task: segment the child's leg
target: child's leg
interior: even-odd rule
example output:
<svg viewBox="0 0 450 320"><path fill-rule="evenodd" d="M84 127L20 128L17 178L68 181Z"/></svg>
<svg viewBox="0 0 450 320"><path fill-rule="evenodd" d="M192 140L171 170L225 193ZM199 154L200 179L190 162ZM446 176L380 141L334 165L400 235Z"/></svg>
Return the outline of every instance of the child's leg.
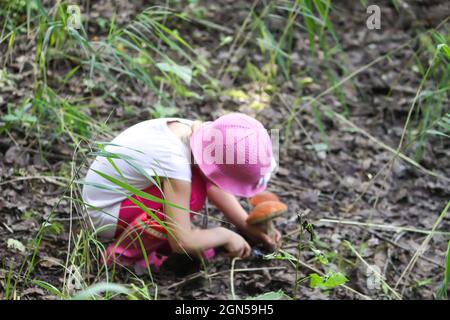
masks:
<svg viewBox="0 0 450 320"><path fill-rule="evenodd" d="M165 258L163 257L160 258L156 253L159 248L167 242L167 235L159 231L157 223L150 219L146 212L144 212L129 223L127 227L116 240L116 241L109 246L107 250L108 263L119 263L126 266L130 266L139 263L145 267L147 262L153 271L157 271L160 265L164 262Z"/></svg>
<svg viewBox="0 0 450 320"><path fill-rule="evenodd" d="M131 266L137 261L143 258L145 252L149 258L150 265L153 261L157 265L156 257L151 253L158 249L165 241L164 234L162 238L158 238L144 232L147 227L146 225L149 221L149 215L129 199L125 199L121 204L118 222L115 235L115 242L110 245L107 249L107 263L110 264L115 262L127 266ZM161 204L133 195L132 197L137 200L151 210L159 219L164 220L164 216L161 212L163 208ZM160 191L155 185L141 191L143 191L159 198L163 198Z"/></svg>
<svg viewBox="0 0 450 320"><path fill-rule="evenodd" d="M166 231L145 212L128 199L122 202L119 216L119 220L116 232L116 241L108 247L107 253L108 263L118 262L127 266L134 264L140 265L140 269L145 269L146 265L144 251L152 269L157 270L167 257L158 257L157 252L166 254L170 254L170 245L168 244ZM194 211L201 211L204 206L206 199L206 184L199 173L193 170L190 209ZM159 217L162 221L166 220L163 212L163 208L161 204L135 196L132 196L143 204ZM157 197L162 198L160 190L155 186L142 190ZM215 253L213 248L204 251L203 256L208 260L212 259Z"/></svg>

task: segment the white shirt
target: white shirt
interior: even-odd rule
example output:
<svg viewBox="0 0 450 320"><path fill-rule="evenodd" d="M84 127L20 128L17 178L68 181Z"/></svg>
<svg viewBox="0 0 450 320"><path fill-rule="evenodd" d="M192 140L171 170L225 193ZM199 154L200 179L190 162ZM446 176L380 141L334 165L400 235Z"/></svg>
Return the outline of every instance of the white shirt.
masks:
<svg viewBox="0 0 450 320"><path fill-rule="evenodd" d="M123 131L105 147L105 151L113 154L120 155L121 158L110 157L123 176L123 178L104 156L97 156L87 173L83 186L82 197L95 228L104 227L105 230L99 233L103 238L114 238L121 202L131 193L97 174L94 170L123 181L136 188L142 190L152 185L151 178L156 176L191 181L192 176L190 163L191 157L189 142L184 142L169 129L167 122L176 121L192 126L193 121L179 118L160 118L139 123Z"/></svg>

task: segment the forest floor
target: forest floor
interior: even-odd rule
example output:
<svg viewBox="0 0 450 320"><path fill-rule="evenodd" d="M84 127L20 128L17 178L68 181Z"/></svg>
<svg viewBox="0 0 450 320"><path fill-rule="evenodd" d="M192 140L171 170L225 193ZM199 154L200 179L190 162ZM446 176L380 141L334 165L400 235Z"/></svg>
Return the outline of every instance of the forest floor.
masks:
<svg viewBox="0 0 450 320"><path fill-rule="evenodd" d="M244 74L246 59L262 67L263 54L250 45L231 47L220 45L224 38L236 34L248 15L250 4L243 1L213 1L202 4L204 20L215 24L181 21L176 27L193 48L210 63L206 73L219 80L222 94L195 99L178 97L172 115L193 119L211 120L229 111L247 112L257 117L267 128L280 129L279 170L268 186L289 206L289 212L275 222L283 234L283 253L268 260L247 259L234 261L235 274L230 280L231 260L219 255L203 269L183 277L163 271L153 275L160 299L227 299L231 297L231 282L237 297L243 298L280 290L292 297L295 282L300 279L295 298L300 299L390 299L401 297L407 299L432 299L443 278L450 227L450 219L446 216L429 239L429 234L449 200L450 152L448 139L434 136L424 142L419 165L409 162L416 156L411 148L402 149L404 156L391 161L401 139L408 113L421 84L422 77L416 66L417 35L436 26L444 33L449 24L440 25L449 14L443 10L423 10L420 1L412 8L419 16L412 18L406 10L397 10L387 1L383 2L381 30L367 30L365 8L355 1L340 5L330 14L341 49L336 54L352 78L340 84L340 96L334 93L327 69L339 70L319 52L316 57L311 54L307 32L300 29L294 33L295 48L291 54L291 67L299 71L287 79L280 73L273 80L277 87L260 96L261 88ZM47 138L49 123L33 129L11 126L0 137L0 299L5 297L9 277L16 287L8 294L23 299L56 299L55 294L36 284L36 279L62 289L65 280L65 269L83 224L73 200L76 190L66 183L74 176L82 177L91 158L80 157L68 136L63 134ZM59 96L65 97L82 96L95 107L86 110L90 117L105 122L116 132L155 115L149 109L158 99L146 89L122 93L120 105L109 96L86 93L86 83L81 74L75 73ZM23 99L33 95L36 39L16 41L13 53L4 68L11 75L7 81L0 80L0 117L8 113L7 105L19 105ZM143 1L118 2L114 8L109 0L93 1L86 17L91 21L110 20L116 8L118 25L124 25L144 8ZM299 232L298 215L307 213L306 220L314 226L316 252L307 246L301 251L298 276L291 262L283 259L287 254L298 255ZM337 271L344 273L348 280L345 285L328 290L310 287L307 276L312 273L325 274ZM223 93L232 90L250 95L257 92L264 106L256 111L243 100ZM370 289L368 285L367 264L377 266L383 277L381 288ZM49 72L49 84L64 77L69 66L57 60ZM93 261L77 259L84 271L84 281L88 284L99 281L95 268L85 266ZM141 286L140 282L128 272L118 270L112 282ZM38 232L50 216L53 229L43 235L30 269ZM96 23L90 23L86 31L93 39L108 36ZM216 225L220 214L210 205L208 227ZM328 141L326 146L315 116L317 109L322 113L321 122ZM318 97L316 104L299 101L299 97ZM337 83L346 76L336 71ZM308 242L309 234L303 234L302 241ZM446 1L434 1L437 8ZM150 282L149 276L143 276L141 281ZM242 199L243 206L249 208L246 199ZM13 243L11 239L19 241L24 247ZM94 81L100 83L105 79L97 77ZM416 261L414 256L419 250L421 254ZM93 133L91 140L101 140ZM224 64L226 72L218 73ZM7 48L1 47L2 56Z"/></svg>

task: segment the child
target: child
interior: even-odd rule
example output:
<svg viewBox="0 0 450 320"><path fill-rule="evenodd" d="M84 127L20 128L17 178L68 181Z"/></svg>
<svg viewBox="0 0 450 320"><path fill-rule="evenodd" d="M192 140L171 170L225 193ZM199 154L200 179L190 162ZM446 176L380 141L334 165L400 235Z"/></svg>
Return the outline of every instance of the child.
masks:
<svg viewBox="0 0 450 320"><path fill-rule="evenodd" d="M104 149L113 156L107 157L97 156L86 176L82 195L94 226L101 237L116 241L107 248L107 263L119 262L123 265L146 268L146 258L153 270L157 270L167 257L163 256L172 253L202 254L207 260L215 254L213 248L222 247L230 257L248 257L251 252L250 246L242 236L228 229L221 227L203 230L193 228L191 224L192 212L199 212L203 207L207 197L239 231L255 242L262 242L266 247L275 248L279 243L282 235L277 231L273 239L258 228L246 223L247 214L235 196L248 197L264 190L274 168L271 140L266 130L257 120L240 113L233 113L223 116L212 122L201 123L179 118L164 118L145 121L128 128L111 141ZM165 204L128 193L110 178L122 181L152 196L166 200ZM142 205L148 208L160 221L164 222L164 226L142 209Z"/></svg>

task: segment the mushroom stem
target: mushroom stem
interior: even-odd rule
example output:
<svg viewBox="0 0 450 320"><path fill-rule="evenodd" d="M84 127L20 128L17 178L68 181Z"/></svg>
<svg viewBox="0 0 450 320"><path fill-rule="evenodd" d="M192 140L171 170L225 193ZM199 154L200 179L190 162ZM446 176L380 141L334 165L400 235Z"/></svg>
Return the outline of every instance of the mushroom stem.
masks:
<svg viewBox="0 0 450 320"><path fill-rule="evenodd" d="M273 224L272 220L279 216L287 210L287 206L281 202L275 201L265 201L255 206L255 207L250 213L246 220L248 224L255 225L259 225L269 237L271 239L275 242L276 231Z"/></svg>
<svg viewBox="0 0 450 320"><path fill-rule="evenodd" d="M266 222L267 233L270 238L270 239L274 240L275 232L274 223L273 225L273 220L270 220Z"/></svg>

